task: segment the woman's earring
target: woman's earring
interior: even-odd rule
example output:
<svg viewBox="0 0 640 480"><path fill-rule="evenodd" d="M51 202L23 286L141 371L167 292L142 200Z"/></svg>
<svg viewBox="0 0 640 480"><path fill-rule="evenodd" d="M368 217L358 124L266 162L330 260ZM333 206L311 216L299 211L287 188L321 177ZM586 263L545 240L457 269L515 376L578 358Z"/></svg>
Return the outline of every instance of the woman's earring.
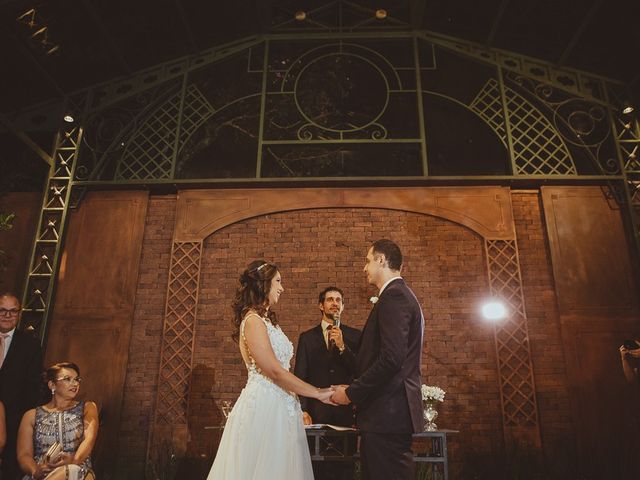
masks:
<svg viewBox="0 0 640 480"><path fill-rule="evenodd" d="M55 388L52 388L51 390L51 394L54 395L55 391Z"/></svg>

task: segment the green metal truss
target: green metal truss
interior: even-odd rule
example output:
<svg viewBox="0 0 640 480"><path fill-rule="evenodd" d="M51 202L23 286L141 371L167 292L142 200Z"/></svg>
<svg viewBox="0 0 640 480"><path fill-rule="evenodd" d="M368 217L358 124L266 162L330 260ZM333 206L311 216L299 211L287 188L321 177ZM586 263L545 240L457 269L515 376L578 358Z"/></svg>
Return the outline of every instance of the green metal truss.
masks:
<svg viewBox="0 0 640 480"><path fill-rule="evenodd" d="M619 99L620 83L579 70L558 67L536 59L424 31L410 30L406 23L390 17L382 25L372 21L372 11L350 2L336 2L322 9L339 8L339 15L326 14L326 18L339 19L337 24L316 20L305 25L292 21L281 24L270 34L250 37L73 93L71 97L81 113L79 124L61 130L54 151L55 164L47 182L23 299L25 309L24 322L36 329L41 339L45 339L68 209L73 205L72 195L90 187L110 188L157 185L179 187L231 184L293 184L301 182L399 182L429 184L538 184L542 182L609 183L619 187L621 201L626 204L636 249L639 253L640 165L637 158L640 134L637 120L619 115L621 104ZM293 79L297 62L340 53L367 64L387 83L387 93L413 95L417 106L418 133L411 136L391 136L376 119L348 128L336 129L311 121L293 139L266 138L265 111L269 101L279 95L291 95L301 116L306 112L298 103L295 86L273 90L269 75L278 73L268 66L274 45L307 41L314 46L295 58L282 74ZM423 88L423 80L431 66L421 64L421 49L431 45L495 68L496 76L486 81L469 102L443 96L474 114L493 130L508 152L511 165L511 175L430 176L423 97L442 94ZM264 177L264 149L285 145L387 145L404 143L419 145L422 175L377 177L355 176L329 177L316 176ZM258 101L255 176L230 178L182 178L177 175L179 153L199 128L212 117L246 101ZM247 55L247 73L260 76L259 90L215 106L192 80L198 71L239 55ZM571 154L569 142L560 130L573 128L572 117L586 114L610 121L610 138L583 145L597 168L597 174L580 175ZM92 132L92 121L108 116L122 105L133 105L121 130L99 151L88 147L87 135ZM406 41L411 49L412 65L397 67L382 54L362 44L371 41ZM44 105L10 118L15 125L28 126L29 118L44 111L61 111L60 106ZM613 141L619 157L614 161L597 157L605 141ZM572 111L565 115L562 109L569 105ZM262 59L256 64L251 62L254 55ZM562 101L551 101L556 92ZM314 47L319 55L310 56Z"/></svg>

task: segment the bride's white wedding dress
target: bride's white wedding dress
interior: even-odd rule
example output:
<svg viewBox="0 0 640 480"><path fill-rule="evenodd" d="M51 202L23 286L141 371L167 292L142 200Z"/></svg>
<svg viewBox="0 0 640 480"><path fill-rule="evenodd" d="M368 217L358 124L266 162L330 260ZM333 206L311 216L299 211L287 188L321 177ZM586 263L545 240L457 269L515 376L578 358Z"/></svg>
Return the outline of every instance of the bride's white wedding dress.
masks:
<svg viewBox="0 0 640 480"><path fill-rule="evenodd" d="M244 334L244 319L241 325L241 338L250 360L247 382L228 417L221 440L208 480L314 480L309 450L301 415L300 403L295 395L282 389L261 373L249 351ZM273 326L270 321L263 318L274 353L281 366L288 370L293 356L293 345L278 326Z"/></svg>

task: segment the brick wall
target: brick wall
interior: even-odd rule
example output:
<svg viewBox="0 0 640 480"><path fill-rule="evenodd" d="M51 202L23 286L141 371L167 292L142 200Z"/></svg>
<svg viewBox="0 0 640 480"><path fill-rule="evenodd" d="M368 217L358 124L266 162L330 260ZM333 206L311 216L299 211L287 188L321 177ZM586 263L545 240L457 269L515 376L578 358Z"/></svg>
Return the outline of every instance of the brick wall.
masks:
<svg viewBox="0 0 640 480"><path fill-rule="evenodd" d="M171 244L175 219L175 196L151 197L149 201L143 243L129 353L129 361L125 383L117 459L118 464L116 476L119 480L144 478L143 472L148 436L156 395L163 319L171 251Z"/></svg>
<svg viewBox="0 0 640 480"><path fill-rule="evenodd" d="M345 291L346 305L343 322L362 328L370 309L369 297L375 293L374 287L367 286L362 269L367 248L372 240L383 237L392 238L401 245L405 256L404 275L423 306L426 322L423 368L426 383L442 386L449 394L440 414L440 425L466 431L462 449L470 446L485 451L501 441L500 407L492 327L479 318L478 305L488 292L482 239L470 230L439 218L404 212L367 209L319 209L274 214L238 223L222 229L206 240L203 258L198 323L194 361L212 382L192 385L192 408L197 426L218 424L220 415L217 407L222 399L236 399L246 378L236 344L229 338L232 331L230 304L239 274L251 258L264 258L277 262L283 276L284 293L276 309L283 329L295 344L301 332L316 325L320 318L317 306L317 293L326 286L336 284ZM201 449L194 453L207 454L213 446L204 442Z"/></svg>
<svg viewBox="0 0 640 480"><path fill-rule="evenodd" d="M424 383L443 387L448 393L437 422L442 427L462 430L452 441L453 470L466 477L465 470L473 468L473 459L499 452L503 445L500 403L492 325L482 319L478 310L488 291L483 241L477 234L452 222L424 215L379 209L319 209L266 215L225 227L205 240L200 283L200 297L190 401L188 456L201 459L203 472L214 455L219 434L203 427L221 424L220 401L236 399L246 379L237 345L231 339L232 327L230 305L240 272L251 259L264 258L279 263L285 291L276 309L283 329L295 345L299 334L318 323L317 294L323 287L334 284L345 290L346 305L343 322L361 328L371 308L368 298L376 291L366 283L362 269L367 247L374 238L389 237L401 244L405 258L404 276L423 306L426 322L423 362ZM151 197L143 248L123 412L119 458L121 478L140 478L156 390L162 324L175 209L175 197ZM532 353L538 397L543 443L553 449L571 435L564 367L549 254L538 195L518 191L513 198Z"/></svg>

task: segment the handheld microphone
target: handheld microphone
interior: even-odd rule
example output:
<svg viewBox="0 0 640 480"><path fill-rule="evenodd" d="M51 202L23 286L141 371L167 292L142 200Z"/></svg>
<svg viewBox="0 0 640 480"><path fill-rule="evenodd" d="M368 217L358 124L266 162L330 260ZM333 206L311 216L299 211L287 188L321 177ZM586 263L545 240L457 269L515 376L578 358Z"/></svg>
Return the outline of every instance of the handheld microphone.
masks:
<svg viewBox="0 0 640 480"><path fill-rule="evenodd" d="M339 327L340 317L340 313L338 312L339 313L334 313L332 317L333 322L333 326L330 328L337 328ZM329 348L332 349L336 347L335 340L334 340L330 338L329 341Z"/></svg>

